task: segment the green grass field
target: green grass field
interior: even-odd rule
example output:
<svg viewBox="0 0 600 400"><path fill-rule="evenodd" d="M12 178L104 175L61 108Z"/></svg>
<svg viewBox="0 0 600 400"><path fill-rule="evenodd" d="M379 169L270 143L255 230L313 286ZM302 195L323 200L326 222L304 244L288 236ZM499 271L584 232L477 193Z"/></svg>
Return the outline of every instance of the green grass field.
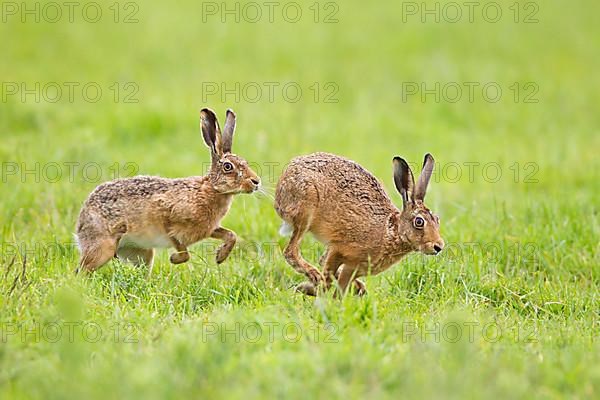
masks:
<svg viewBox="0 0 600 400"><path fill-rule="evenodd" d="M221 2L121 2L77 3L70 23L68 8L59 2L61 17L45 2L3 2L1 19L0 188L0 399L121 398L406 398L598 398L600 394L600 270L598 205L600 201L600 68L598 2L587 0L576 5L558 1L494 3L502 14L482 1L472 12L459 2L460 19L450 3L392 2L372 4L360 1L277 3L271 14L265 3L228 3L225 15ZM392 181L392 156L401 155L419 171L424 153L431 152L438 162L426 202L441 218L447 249L438 258L413 254L383 274L367 278L367 297L306 298L291 289L304 279L287 265L281 252L288 239L278 236L279 221L269 196L238 196L222 225L235 231L240 241L230 258L218 267L214 260L215 240L194 245L191 263L173 266L162 249L152 273L113 261L89 278L73 275L78 256L72 236L80 206L94 186L113 177L147 174L175 177L204 174L210 159L199 132L199 110L208 105L222 118L228 106L239 114L234 151L251 161L271 194L287 162L296 155L325 150L356 160L380 179L397 205L402 206ZM305 257L315 264L324 247L309 236L303 243Z"/></svg>

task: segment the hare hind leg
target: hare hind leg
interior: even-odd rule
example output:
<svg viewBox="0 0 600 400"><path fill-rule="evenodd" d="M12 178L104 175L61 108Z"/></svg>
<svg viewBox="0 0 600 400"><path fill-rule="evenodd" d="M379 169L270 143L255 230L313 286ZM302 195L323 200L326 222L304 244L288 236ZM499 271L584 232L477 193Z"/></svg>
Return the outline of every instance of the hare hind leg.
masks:
<svg viewBox="0 0 600 400"><path fill-rule="evenodd" d="M294 227L291 239L284 251L284 256L287 262L297 271L307 276L314 285L319 284L323 279L321 272L315 267L310 264L301 256L299 248L301 240L308 228L308 221L304 220L294 223Z"/></svg>
<svg viewBox="0 0 600 400"><path fill-rule="evenodd" d="M347 267L343 264L338 267L335 276L337 283L336 292L335 296L339 298L343 297L351 281L354 286L354 295L363 296L367 293L365 284L360 280L355 278L355 273L354 269ZM313 296L317 296L319 291L317 286L309 281L308 282L304 282L296 286L295 290L306 295ZM326 281L331 274L328 272L324 271ZM329 264L332 267L337 264L333 263ZM328 288L330 287L332 282L329 282Z"/></svg>
<svg viewBox="0 0 600 400"><path fill-rule="evenodd" d="M342 258L336 251L329 247L318 262L323 266L323 274L325 285L324 290L329 289L334 278L335 273L342 263ZM295 290L309 296L317 296L319 289L320 288L310 281L308 282L304 282L297 286Z"/></svg>
<svg viewBox="0 0 600 400"><path fill-rule="evenodd" d="M330 264L330 256L332 251L329 246L319 260L319 264L323 269L323 275L325 282L326 288L330 287L332 281L331 276L328 272L331 267L327 269L328 261ZM312 281L307 281L300 284L295 287L295 291L299 292L305 295L316 297L318 293L318 288Z"/></svg>

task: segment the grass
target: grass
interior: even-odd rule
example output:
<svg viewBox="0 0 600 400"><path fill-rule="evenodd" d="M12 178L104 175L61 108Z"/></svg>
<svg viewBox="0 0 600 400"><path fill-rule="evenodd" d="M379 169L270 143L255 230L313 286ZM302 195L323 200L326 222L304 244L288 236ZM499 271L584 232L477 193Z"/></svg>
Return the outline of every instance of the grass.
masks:
<svg viewBox="0 0 600 400"><path fill-rule="evenodd" d="M597 3L590 0L572 8L557 2L540 2L534 24L514 23L510 2L500 2L504 18L492 24L475 14L475 22L421 22L419 16L402 19L402 3L369 5L353 1L338 2L337 24L314 23L311 2L300 2L304 17L296 24L278 17L254 23L204 15L201 3L186 1L176 5L139 0L136 24L113 23L110 2L99 2L106 17L94 24L76 16L74 23L24 22L10 16L0 25L2 94L0 109L0 205L0 266L0 398L213 397L418 397L593 398L599 396L600 261L598 239L600 115ZM271 191L290 157L314 151L329 151L354 159L378 176L398 206L402 204L391 181L391 158L399 154L417 166L428 151L439 161L426 201L442 217L442 233L449 247L437 258L411 255L389 271L367 279L368 297L306 299L290 289L302 280L287 264L280 253L287 240L276 234L280 223L268 196L239 196L222 224L239 234L239 246L221 267L214 263L214 240L195 245L191 262L173 267L165 251L160 252L152 274L114 261L89 279L73 276L77 255L72 236L79 208L89 192L102 181L135 173L175 177L201 174L210 160L198 131L198 109L212 106L222 118L228 106L239 114L234 151L252 161ZM34 95L8 94L11 82L35 89L35 83L98 83L102 97L92 104L77 89L72 102L64 92L58 102L47 101L50 91L37 102ZM464 82L499 85L503 94L497 102L487 101L478 89L470 102ZM406 95L407 82L434 88L440 82L439 95ZM324 247L309 237L302 246L307 259L316 262ZM303 90L300 100L292 103L279 88L291 83ZM452 81L465 90L459 102L440 89ZM265 83L278 83L271 102ZM239 98L220 89L233 89L240 84ZM258 85L263 91L258 101L250 90ZM320 18L332 11L322 2ZM133 91L136 103L123 102ZM526 94L538 102L525 103Z"/></svg>

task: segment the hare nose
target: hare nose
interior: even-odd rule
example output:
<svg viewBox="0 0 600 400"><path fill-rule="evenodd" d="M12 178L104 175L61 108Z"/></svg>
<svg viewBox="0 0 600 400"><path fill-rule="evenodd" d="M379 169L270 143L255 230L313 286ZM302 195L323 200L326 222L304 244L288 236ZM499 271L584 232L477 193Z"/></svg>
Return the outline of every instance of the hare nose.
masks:
<svg viewBox="0 0 600 400"><path fill-rule="evenodd" d="M260 184L260 179L258 178L252 178L250 179L253 184L257 186Z"/></svg>
<svg viewBox="0 0 600 400"><path fill-rule="evenodd" d="M438 246L440 245L435 244L433 247L433 248L436 253L436 254L442 251L443 247Z"/></svg>

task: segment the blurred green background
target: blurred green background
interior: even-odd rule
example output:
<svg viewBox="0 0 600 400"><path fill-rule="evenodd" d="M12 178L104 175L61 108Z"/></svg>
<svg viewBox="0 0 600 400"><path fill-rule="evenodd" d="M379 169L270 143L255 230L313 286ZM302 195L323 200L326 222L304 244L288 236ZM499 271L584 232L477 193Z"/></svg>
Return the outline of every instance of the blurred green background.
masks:
<svg viewBox="0 0 600 400"><path fill-rule="evenodd" d="M592 398L600 393L598 212L600 125L598 2L587 0L573 4L551 1L448 2L193 2L74 2L72 8L60 2L1 2L0 209L2 252L1 291L0 398L229 396L233 397L380 396L551 398ZM240 236L238 255L218 267L206 245L196 245L192 263L170 266L166 251L160 253L152 274L113 262L87 280L72 275L77 259L72 237L78 211L89 192L102 181L135 173L179 177L205 173L210 156L199 134L199 109L211 106L222 119L228 107L239 115L233 150L254 164L270 194L287 162L296 155L325 150L356 160L380 179L397 205L402 205L391 181L391 160L396 154L408 159L417 174L424 154L431 151L438 163L426 202L442 219L442 233L450 248L442 257L426 258L414 254L381 276L367 278L369 295L362 299L305 299L290 289L301 280L280 256L287 239L277 236L279 222L269 196L239 196L223 224ZM288 322L305 333L297 342L279 334L254 342L241 332L223 336L204 334L254 324L275 323L278 334ZM69 341L65 323L101 325L102 340L86 340L80 331ZM308 237L303 246L310 261L316 262L323 247ZM443 328L457 324L463 328L460 340L450 340ZM55 343L44 329L53 323L64 329ZM332 342L308 333L333 328ZM133 344L114 334L115 327L130 331ZM499 333L496 341L481 328L491 323ZM465 333L475 323L474 338Z"/></svg>

